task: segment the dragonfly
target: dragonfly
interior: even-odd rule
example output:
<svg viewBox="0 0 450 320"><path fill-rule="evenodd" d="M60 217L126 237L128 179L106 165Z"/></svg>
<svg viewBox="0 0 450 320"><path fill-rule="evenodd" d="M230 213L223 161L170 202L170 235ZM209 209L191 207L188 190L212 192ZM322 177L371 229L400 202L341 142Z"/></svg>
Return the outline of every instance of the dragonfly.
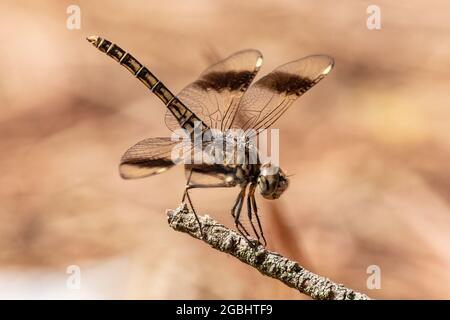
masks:
<svg viewBox="0 0 450 320"><path fill-rule="evenodd" d="M281 65L251 85L262 64L263 57L259 50L251 49L239 51L212 65L202 72L196 80L185 87L178 95L174 95L152 72L129 53L114 43L99 36L90 36L86 39L99 50L116 61L128 70L165 104L166 109L165 124L171 131L182 129L192 137L197 129L203 134L211 131L224 133L225 141L229 140L225 132L236 128L243 132L244 149L249 152L251 139L268 129L283 115L293 102L324 78L334 67L334 59L326 55L312 55ZM241 221L241 214L246 204L248 218L257 243L267 245L257 207L255 193L257 188L263 198L271 200L278 199L289 186L289 178L280 167L271 163L262 163L258 159L252 162L245 160L240 162L226 161L215 163L205 162L199 163L185 162L185 173L187 181L181 202L187 201L196 218L202 236L202 227L193 205L189 190L200 188L223 188L240 187L239 191L231 211L237 231L250 243L255 240ZM174 161L173 154L179 143L170 137L158 137L143 140L130 147L121 158L119 169L121 177L125 179L133 179L151 176L165 172L182 161ZM195 148L194 142L190 150L206 150L208 142L201 142L199 148ZM188 151L182 157L193 154Z"/></svg>

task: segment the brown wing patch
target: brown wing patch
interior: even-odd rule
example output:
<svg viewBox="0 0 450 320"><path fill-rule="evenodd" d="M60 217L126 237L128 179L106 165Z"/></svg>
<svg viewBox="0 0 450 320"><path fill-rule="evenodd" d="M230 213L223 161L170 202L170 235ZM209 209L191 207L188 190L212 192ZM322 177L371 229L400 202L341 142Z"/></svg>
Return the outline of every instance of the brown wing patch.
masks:
<svg viewBox="0 0 450 320"><path fill-rule="evenodd" d="M259 81L257 85L261 87L266 88L279 94L286 93L287 95L296 94L298 95L307 91L315 83L311 79L297 75L283 72L275 72L269 76L265 76Z"/></svg>
<svg viewBox="0 0 450 320"><path fill-rule="evenodd" d="M262 55L258 50L248 49L236 53L209 67L201 74L197 80L184 88L176 97L193 112L208 127L221 130L223 131L231 127L240 99L251 83L259 69L262 63ZM168 128L174 131L179 128L179 123L170 112L166 113L165 122Z"/></svg>
<svg viewBox="0 0 450 320"><path fill-rule="evenodd" d="M323 55L313 55L283 65L277 68L272 72L260 79L252 86L248 89L239 103L238 110L232 124L232 128L240 128L246 131L252 129L256 131L269 128L276 121L277 121L296 99L307 91L327 75L333 68L334 62L331 57Z"/></svg>
<svg viewBox="0 0 450 320"><path fill-rule="evenodd" d="M194 82L194 85L204 90L211 89L220 92L225 89L233 91L240 90L252 81L255 73L248 71L227 71L225 72L212 72L205 75L200 79Z"/></svg>

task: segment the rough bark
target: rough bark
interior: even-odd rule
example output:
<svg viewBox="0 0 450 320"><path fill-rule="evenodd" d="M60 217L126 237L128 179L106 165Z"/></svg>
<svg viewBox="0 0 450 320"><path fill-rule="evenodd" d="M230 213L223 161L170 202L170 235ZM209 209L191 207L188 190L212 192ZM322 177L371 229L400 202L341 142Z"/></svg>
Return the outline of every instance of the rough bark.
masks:
<svg viewBox="0 0 450 320"><path fill-rule="evenodd" d="M256 244L252 246L238 233L225 227L207 215L198 217L202 225L203 237L201 236L198 224L193 213L187 209L186 205L182 204L179 208L167 211L169 225L175 230L186 233L208 244L213 248L229 254L258 270L262 274L276 279L310 297L319 300L367 300L371 299L367 295L355 291L340 284L335 283L329 279L315 274L302 267L296 262L286 258L275 252L268 251L261 245Z"/></svg>

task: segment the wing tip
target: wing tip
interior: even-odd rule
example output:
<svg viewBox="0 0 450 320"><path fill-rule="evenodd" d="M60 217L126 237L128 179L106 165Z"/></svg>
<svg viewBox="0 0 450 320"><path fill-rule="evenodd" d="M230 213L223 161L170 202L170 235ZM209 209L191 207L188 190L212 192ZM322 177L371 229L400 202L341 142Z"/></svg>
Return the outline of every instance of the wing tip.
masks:
<svg viewBox="0 0 450 320"><path fill-rule="evenodd" d="M333 58L332 57L328 57L330 58L330 64L322 71L322 75L327 75L334 67L335 63Z"/></svg>
<svg viewBox="0 0 450 320"><path fill-rule="evenodd" d="M168 166L163 166L156 168L146 167L142 167L138 165L127 163L120 163L119 168L119 174L121 178L126 180L137 179L148 177L162 173L173 167L175 164Z"/></svg>
<svg viewBox="0 0 450 320"><path fill-rule="evenodd" d="M126 168L128 164L121 162L118 169L120 177L125 180L129 180L134 178L128 173L127 172Z"/></svg>
<svg viewBox="0 0 450 320"><path fill-rule="evenodd" d="M311 58L316 58L314 59L320 58L324 60L324 64L325 66L321 72L319 73L324 76L325 76L333 69L335 65L335 61L334 58L328 55L322 54L318 54L314 55L310 55L304 58L303 58L299 60Z"/></svg>
<svg viewBox="0 0 450 320"><path fill-rule="evenodd" d="M263 57L261 53L257 58L255 65L255 70L259 70L260 69L263 62Z"/></svg>

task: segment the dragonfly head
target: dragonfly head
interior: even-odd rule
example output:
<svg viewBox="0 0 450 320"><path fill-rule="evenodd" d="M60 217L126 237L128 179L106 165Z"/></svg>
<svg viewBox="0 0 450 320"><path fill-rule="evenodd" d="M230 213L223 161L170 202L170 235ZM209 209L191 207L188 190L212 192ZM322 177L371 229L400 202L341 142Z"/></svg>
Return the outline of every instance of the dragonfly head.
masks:
<svg viewBox="0 0 450 320"><path fill-rule="evenodd" d="M278 167L270 164L266 164L261 167L257 182L259 189L260 194L267 199L278 199L281 195L287 188L289 183L288 179L284 172Z"/></svg>

